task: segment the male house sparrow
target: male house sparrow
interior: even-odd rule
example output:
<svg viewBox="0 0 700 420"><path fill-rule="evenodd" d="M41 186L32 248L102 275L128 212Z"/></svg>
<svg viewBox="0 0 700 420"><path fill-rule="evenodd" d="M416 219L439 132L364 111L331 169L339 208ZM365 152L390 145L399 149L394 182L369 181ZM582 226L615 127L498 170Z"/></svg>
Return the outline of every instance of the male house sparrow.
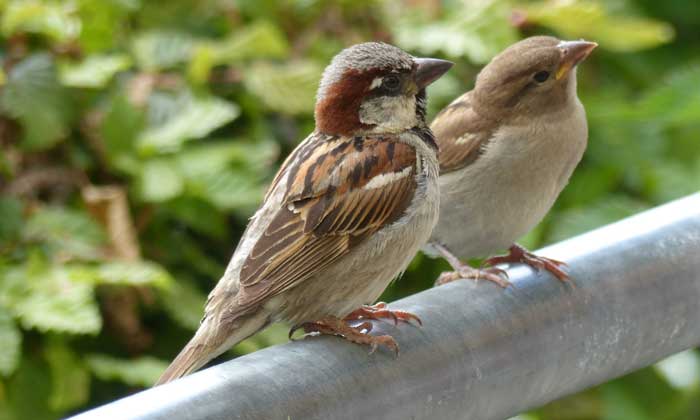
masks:
<svg viewBox="0 0 700 420"><path fill-rule="evenodd" d="M200 328L160 378L159 385L184 376L272 322L284 321L310 332L339 335L352 342L372 345L372 350L379 344L399 350L392 337L367 335L371 325L367 321L357 328L346 323L351 320L384 317L406 320L417 317L404 312L386 310L383 305L361 306L374 302L393 279L405 269L413 256L427 240L437 220L439 203L437 146L425 120L426 97L425 88L451 67L452 62L427 58L415 58L393 46L381 43L364 43L347 48L336 56L325 70L318 90L315 110L316 130L293 151L283 164L269 189L262 205L250 221L224 274L209 296Z"/></svg>
<svg viewBox="0 0 700 420"><path fill-rule="evenodd" d="M460 262L468 258L487 256L500 249L510 246L508 255L488 258L485 265L522 262L538 269L544 268L563 281L569 278L561 268L564 263L532 254L514 242L542 220L566 184L582 156L587 144L587 125L585 111L576 94L576 65L587 57L598 44L584 41L563 41L547 36L536 36L521 41L509 47L493 59L477 76L475 88L459 97L438 114L431 125L440 149L440 214L438 224L424 250L430 255L441 254L456 271L442 274L437 283L441 284L460 278L486 278L504 287L508 285L504 271L496 268L478 270Z"/></svg>

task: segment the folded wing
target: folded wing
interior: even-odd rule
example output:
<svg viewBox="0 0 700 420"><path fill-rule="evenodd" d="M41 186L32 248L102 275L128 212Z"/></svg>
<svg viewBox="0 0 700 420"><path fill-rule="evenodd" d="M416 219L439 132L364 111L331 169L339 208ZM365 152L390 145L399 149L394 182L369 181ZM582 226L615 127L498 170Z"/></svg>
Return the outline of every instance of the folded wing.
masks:
<svg viewBox="0 0 700 420"><path fill-rule="evenodd" d="M431 127L439 147L440 172L442 174L460 169L475 162L480 157L493 134L496 122L478 114L474 111L472 104L471 91L458 98L440 112L431 123Z"/></svg>
<svg viewBox="0 0 700 420"><path fill-rule="evenodd" d="M379 229L398 220L411 203L416 187L416 154L413 148L391 137L322 137L307 140L285 164L282 170L288 185L283 204L244 262L240 275L241 288L237 298L240 309L253 308L268 298L298 285L333 263Z"/></svg>

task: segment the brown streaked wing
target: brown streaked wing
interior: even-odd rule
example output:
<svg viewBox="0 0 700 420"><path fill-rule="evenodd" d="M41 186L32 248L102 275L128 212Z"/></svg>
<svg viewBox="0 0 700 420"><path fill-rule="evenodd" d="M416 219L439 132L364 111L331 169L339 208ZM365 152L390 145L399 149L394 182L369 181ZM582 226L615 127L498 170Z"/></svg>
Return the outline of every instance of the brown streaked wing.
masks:
<svg viewBox="0 0 700 420"><path fill-rule="evenodd" d="M464 167L472 163L483 153L483 149L491 138L496 125L496 121L485 118L476 113L472 107L471 92L467 92L444 109L436 116L431 124L431 129L435 136L439 149L439 158L441 175Z"/></svg>
<svg viewBox="0 0 700 420"><path fill-rule="evenodd" d="M237 302L244 308L253 306L302 282L336 261L374 232L400 218L410 204L416 187L415 175L416 157L414 148L388 137L337 137L317 144L305 159L298 159L289 170L289 182L284 207L280 209L247 258L240 273L241 292Z"/></svg>
<svg viewBox="0 0 700 420"><path fill-rule="evenodd" d="M284 176L288 175L288 169L298 158L305 159L314 149L317 145L325 141L331 140L335 136L328 136L320 133L314 132L305 139L289 154L280 167L275 177L268 188L263 201L267 201L271 193Z"/></svg>

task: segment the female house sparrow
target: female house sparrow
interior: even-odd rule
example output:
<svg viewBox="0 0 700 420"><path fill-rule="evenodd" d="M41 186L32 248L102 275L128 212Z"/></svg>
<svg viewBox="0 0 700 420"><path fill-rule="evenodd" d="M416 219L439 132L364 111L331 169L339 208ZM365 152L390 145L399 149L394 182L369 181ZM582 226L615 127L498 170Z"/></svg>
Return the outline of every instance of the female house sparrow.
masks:
<svg viewBox="0 0 700 420"><path fill-rule="evenodd" d="M392 280L404 270L415 253L427 240L438 216L438 163L434 138L425 121L426 87L453 66L449 61L413 57L393 46L381 43L363 43L351 47L338 54L324 72L318 91L315 110L316 130L293 151L283 164L269 189L262 205L250 221L223 276L209 296L200 328L157 382L165 383L192 372L232 346L273 322L285 321L311 332L340 335L352 342L398 348L391 336L368 336L369 322L354 328L345 321L384 316L406 320L416 317L408 313L387 311L382 305L360 307L375 301Z"/></svg>
<svg viewBox="0 0 700 420"><path fill-rule="evenodd" d="M430 255L441 254L456 271L441 274L438 285L460 278L486 278L504 287L509 284L503 277L505 271L495 268L478 270L462 263L460 259L484 256L509 246L509 255L487 258L485 265L522 262L538 269L544 268L564 282L568 277L561 267L564 263L532 254L514 242L542 220L564 187L583 154L587 143L587 125L585 111L576 94L576 65L587 57L598 44L584 41L563 41L547 36L535 36L514 44L493 59L477 76L475 88L458 98L438 114L431 125L440 149L440 212L439 221L425 250Z"/></svg>

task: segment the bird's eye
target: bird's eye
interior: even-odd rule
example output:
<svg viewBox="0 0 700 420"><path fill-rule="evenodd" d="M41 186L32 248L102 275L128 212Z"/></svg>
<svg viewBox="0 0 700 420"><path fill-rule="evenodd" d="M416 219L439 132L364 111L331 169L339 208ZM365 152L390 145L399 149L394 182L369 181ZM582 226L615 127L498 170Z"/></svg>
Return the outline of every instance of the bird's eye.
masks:
<svg viewBox="0 0 700 420"><path fill-rule="evenodd" d="M548 71L539 71L533 76L534 80L539 83L544 83L549 78L550 74Z"/></svg>
<svg viewBox="0 0 700 420"><path fill-rule="evenodd" d="M400 81L399 77L393 75L389 75L389 76L384 77L382 84L383 87L387 90L391 92L394 92L398 90L400 86Z"/></svg>

